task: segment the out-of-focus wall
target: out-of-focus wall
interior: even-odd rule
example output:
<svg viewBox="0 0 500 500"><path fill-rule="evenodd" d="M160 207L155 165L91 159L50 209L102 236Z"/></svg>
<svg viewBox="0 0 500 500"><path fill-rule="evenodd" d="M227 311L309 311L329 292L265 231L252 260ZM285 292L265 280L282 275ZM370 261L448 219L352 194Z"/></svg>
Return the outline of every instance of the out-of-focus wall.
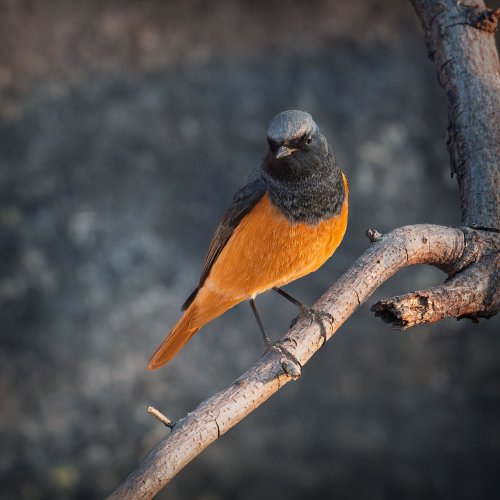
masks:
<svg viewBox="0 0 500 500"><path fill-rule="evenodd" d="M297 108L311 112L334 148L350 182L350 220L347 235L336 255L319 271L287 288L305 302L312 303L368 245L364 232L369 226L385 232L401 225L422 222L458 225L460 217L457 186L450 176L445 142L446 106L410 3L397 0L358 0L354 2L117 1L2 1L0 5L0 495L2 499L102 498L120 482L166 431L145 412L150 403L177 419L238 376L263 353L262 343L249 307L243 304L204 328L171 364L156 372L145 371L148 358L180 314L179 306L195 286L210 236L236 188L265 153L267 121L279 110ZM500 490L500 332L498 318L476 325L451 320L401 333L393 332L370 314L367 303L305 368L302 376L210 448L176 478L158 498L189 499L458 499L493 498ZM443 274L422 266L398 274L369 301L441 282ZM277 339L297 312L287 302L270 294L257 299L267 329Z"/></svg>

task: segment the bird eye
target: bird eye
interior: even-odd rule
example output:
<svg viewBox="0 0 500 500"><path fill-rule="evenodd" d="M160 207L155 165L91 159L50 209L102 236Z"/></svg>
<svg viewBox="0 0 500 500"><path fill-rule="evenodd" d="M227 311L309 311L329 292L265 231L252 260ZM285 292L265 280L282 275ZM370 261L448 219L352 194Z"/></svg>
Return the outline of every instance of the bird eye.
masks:
<svg viewBox="0 0 500 500"><path fill-rule="evenodd" d="M312 136L308 135L304 135L303 140L302 138L303 142L304 142L309 145L312 143Z"/></svg>

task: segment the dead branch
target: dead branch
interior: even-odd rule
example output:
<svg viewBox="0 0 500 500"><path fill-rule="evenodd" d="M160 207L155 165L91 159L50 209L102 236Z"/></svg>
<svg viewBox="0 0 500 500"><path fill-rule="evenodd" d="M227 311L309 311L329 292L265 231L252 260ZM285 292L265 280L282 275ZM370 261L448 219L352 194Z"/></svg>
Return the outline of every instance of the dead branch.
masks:
<svg viewBox="0 0 500 500"><path fill-rule="evenodd" d="M152 415L153 416L167 427L171 429L173 429L177 423L174 421L165 416L165 415L155 408L150 406L149 408L148 406L148 413Z"/></svg>
<svg viewBox="0 0 500 500"><path fill-rule="evenodd" d="M488 318L495 314L500 308L500 259L499 254L493 254L471 266L463 273L440 286L433 287L424 291L419 290L408 294L380 301L373 305L371 310L394 328L404 330L419 324L436 322L448 317L453 317L460 319L467 317L477 322L479 317Z"/></svg>
<svg viewBox="0 0 500 500"><path fill-rule="evenodd" d="M498 234L500 223L500 131L498 112L500 108L500 62L492 33L496 32L500 9L492 10L486 8L483 1L469 0L458 2L454 0L412 0L423 27L429 56L435 63L440 84L445 90L448 97L449 126L447 143L450 154L452 174L456 174L461 195L462 220L465 225L488 230L493 234ZM486 248L486 254L479 257L477 263L462 273L460 269L448 270L451 279L441 286L380 301L371 310L395 328L406 329L417 324L434 322L450 316L459 318L467 317L475 321L480 317L488 318L499 312L499 242L494 236ZM467 239L476 233L466 233ZM474 263L470 260L466 265Z"/></svg>
<svg viewBox="0 0 500 500"><path fill-rule="evenodd" d="M423 27L429 56L435 65L440 83L447 95L449 120L448 133L448 148L450 153L452 175L456 173L461 196L462 220L463 225L500 229L500 130L499 121L500 99L500 63L493 33L497 29L498 12L487 9L483 0L411 0ZM484 30L486 20L491 28Z"/></svg>
<svg viewBox="0 0 500 500"><path fill-rule="evenodd" d="M440 82L446 91L449 101L449 121L448 146L451 158L452 175L456 173L461 196L463 228L452 228L432 225L418 225L399 228L384 236L370 229L367 234L372 244L335 284L313 306L332 315L335 321L321 325L300 319L280 341L302 366L322 346L324 332L329 339L365 300L385 281L402 268L414 264L431 264L445 271L449 278L443 285L382 301L374 306L379 315L405 328L423 322L437 321L448 316L477 318L491 316L499 311L500 185L500 130L498 113L500 109L500 66L492 33L497 27L499 12L486 9L483 0L412 0L423 27L429 54L436 66ZM151 498L183 468L209 445L259 406L294 377L294 370L283 363L278 352L269 352L230 386L206 400L176 424L172 432L147 455L141 464L109 498L130 499Z"/></svg>
<svg viewBox="0 0 500 500"><path fill-rule="evenodd" d="M209 445L259 406L293 378L284 370L279 354L271 352L264 356L252 367L230 386L203 402L192 412L178 422L170 435L148 454L142 463L110 497L114 499L128 499L151 498L183 468ZM415 225L397 229L375 241L340 279L314 304L315 308L330 313L334 318L333 324L325 322L326 335L329 339L364 301L385 281L402 268L410 265L427 263L441 267L458 268L463 267L462 258L479 258L490 242L480 233L467 244L463 230L433 225ZM298 321L280 342L304 365L323 344L321 325L314 323L310 325L307 318Z"/></svg>

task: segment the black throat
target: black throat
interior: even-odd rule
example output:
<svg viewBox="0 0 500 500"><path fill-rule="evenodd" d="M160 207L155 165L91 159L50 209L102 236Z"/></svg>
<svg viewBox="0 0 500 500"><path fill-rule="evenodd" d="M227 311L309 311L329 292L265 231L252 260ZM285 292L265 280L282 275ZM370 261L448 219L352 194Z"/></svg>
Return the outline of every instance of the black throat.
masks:
<svg viewBox="0 0 500 500"><path fill-rule="evenodd" d="M313 225L340 214L346 195L342 173L331 152L321 158L316 156L314 160L315 164L304 168L304 162L310 160L302 155L289 158L286 163L276 159L272 153L267 155L262 166L264 177L266 181L268 193L271 201L287 219L293 222L302 222Z"/></svg>

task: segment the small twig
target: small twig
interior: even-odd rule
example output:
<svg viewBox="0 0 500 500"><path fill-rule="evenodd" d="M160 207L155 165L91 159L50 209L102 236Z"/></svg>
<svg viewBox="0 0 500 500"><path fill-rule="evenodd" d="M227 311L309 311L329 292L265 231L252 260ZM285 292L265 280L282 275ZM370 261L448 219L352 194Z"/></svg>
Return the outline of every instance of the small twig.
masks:
<svg viewBox="0 0 500 500"><path fill-rule="evenodd" d="M171 429L172 430L175 426L177 422L173 420L171 420L158 410L155 408L150 406L147 411L161 422L167 427Z"/></svg>
<svg viewBox="0 0 500 500"><path fill-rule="evenodd" d="M370 241L371 242L376 242L381 240L383 236L383 235L376 230L371 228L366 231L366 235Z"/></svg>

